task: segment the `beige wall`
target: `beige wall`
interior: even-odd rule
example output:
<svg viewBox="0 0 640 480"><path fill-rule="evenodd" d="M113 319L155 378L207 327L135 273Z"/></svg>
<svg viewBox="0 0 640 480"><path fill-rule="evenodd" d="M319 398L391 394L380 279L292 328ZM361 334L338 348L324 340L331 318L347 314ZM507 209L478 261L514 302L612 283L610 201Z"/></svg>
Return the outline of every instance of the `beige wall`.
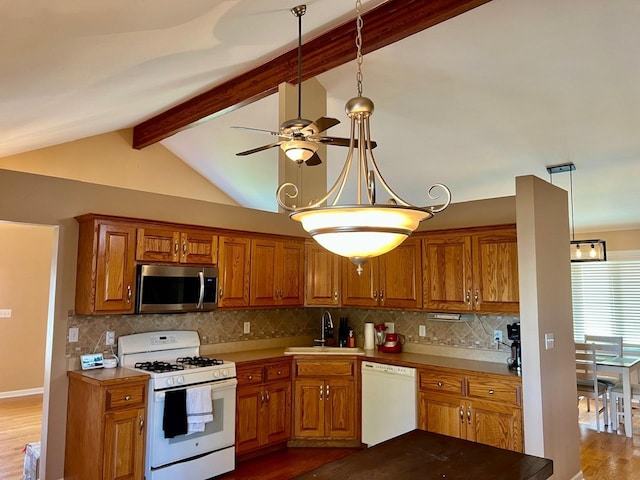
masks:
<svg viewBox="0 0 640 480"><path fill-rule="evenodd" d="M12 310L12 318L0 318L0 365L3 365L0 377L0 396L9 396L40 392L44 383L45 348L53 241L53 228L18 224L0 223L0 308ZM16 363L20 362L20 368L4 368Z"/></svg>
<svg viewBox="0 0 640 480"><path fill-rule="evenodd" d="M636 251L640 250L640 229L632 229L630 230L609 231L599 232L593 232L581 233L575 237L577 240L584 239L601 239L606 241L607 252L622 251Z"/></svg>
<svg viewBox="0 0 640 480"><path fill-rule="evenodd" d="M232 205L238 204L159 143L140 150L134 150L131 146L132 129L104 134L16 155L0 158L0 168L26 172L99 184L139 190Z"/></svg>
<svg viewBox="0 0 640 480"><path fill-rule="evenodd" d="M575 368L568 236L569 228L566 191L533 176L516 178L516 195L518 246L518 262L520 286L520 316L522 343L524 428L526 453L549 458L554 461L554 478L561 480L582 478L580 467L580 450L576 401ZM555 348L545 349L545 334L554 335Z"/></svg>

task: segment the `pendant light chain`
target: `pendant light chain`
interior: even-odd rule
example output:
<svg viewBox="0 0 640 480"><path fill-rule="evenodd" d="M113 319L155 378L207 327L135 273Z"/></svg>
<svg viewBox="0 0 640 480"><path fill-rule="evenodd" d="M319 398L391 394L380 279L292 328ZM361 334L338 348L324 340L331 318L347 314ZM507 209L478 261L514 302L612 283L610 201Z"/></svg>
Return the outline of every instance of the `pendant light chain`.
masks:
<svg viewBox="0 0 640 480"><path fill-rule="evenodd" d="M357 96L360 97L362 96L362 80L363 78L361 68L363 61L362 50L362 36L361 29L362 31L363 21L360 13L361 7L361 0L356 0L356 11L357 17L356 21L357 33L356 38L357 58L356 56L357 70L356 76L357 84Z"/></svg>

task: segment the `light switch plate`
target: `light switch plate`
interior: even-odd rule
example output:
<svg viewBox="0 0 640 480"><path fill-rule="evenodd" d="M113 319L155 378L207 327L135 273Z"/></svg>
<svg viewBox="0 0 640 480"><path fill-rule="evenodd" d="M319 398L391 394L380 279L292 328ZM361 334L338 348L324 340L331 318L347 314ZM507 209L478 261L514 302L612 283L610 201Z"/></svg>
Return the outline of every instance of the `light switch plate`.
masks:
<svg viewBox="0 0 640 480"><path fill-rule="evenodd" d="M555 345L554 334L552 333L545 333L545 349L548 350L553 349Z"/></svg>
<svg viewBox="0 0 640 480"><path fill-rule="evenodd" d="M78 327L70 327L68 333L68 339L69 343L74 343L79 341L79 331Z"/></svg>
<svg viewBox="0 0 640 480"><path fill-rule="evenodd" d="M246 321L245 323L244 321L244 326L243 333L245 334L249 334L250 332L250 322Z"/></svg>
<svg viewBox="0 0 640 480"><path fill-rule="evenodd" d="M395 323L393 322L385 322L386 329L387 327L386 333L395 333Z"/></svg>
<svg viewBox="0 0 640 480"><path fill-rule="evenodd" d="M419 336L421 337L425 337L426 335L426 326L424 325L420 325L419 328Z"/></svg>
<svg viewBox="0 0 640 480"><path fill-rule="evenodd" d="M12 309L0 309L0 318L11 318L12 314Z"/></svg>

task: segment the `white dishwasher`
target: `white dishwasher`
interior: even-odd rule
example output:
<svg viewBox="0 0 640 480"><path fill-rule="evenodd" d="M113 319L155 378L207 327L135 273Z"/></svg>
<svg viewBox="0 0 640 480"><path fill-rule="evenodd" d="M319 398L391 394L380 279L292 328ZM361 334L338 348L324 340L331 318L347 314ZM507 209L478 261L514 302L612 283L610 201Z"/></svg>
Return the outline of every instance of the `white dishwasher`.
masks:
<svg viewBox="0 0 640 480"><path fill-rule="evenodd" d="M362 443L371 446L415 429L417 425L417 391L416 372L415 368L362 361Z"/></svg>

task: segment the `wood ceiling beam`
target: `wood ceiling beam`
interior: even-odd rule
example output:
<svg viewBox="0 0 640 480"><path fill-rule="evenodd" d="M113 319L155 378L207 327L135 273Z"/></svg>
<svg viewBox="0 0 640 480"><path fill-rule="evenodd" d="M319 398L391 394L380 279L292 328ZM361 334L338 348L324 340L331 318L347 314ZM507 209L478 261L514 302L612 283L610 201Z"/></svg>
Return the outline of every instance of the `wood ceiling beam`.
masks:
<svg viewBox="0 0 640 480"><path fill-rule="evenodd" d="M216 86L133 127L133 148L140 149L160 141L190 126L206 117L212 117L238 108L277 92L279 84L284 82L297 83L297 47L264 64ZM362 52L366 54L389 45L486 3L492 0L390 0L362 15L364 26L362 31L363 43ZM356 32L354 19L343 24L313 39L302 46L303 70L302 79L306 80L351 61L356 58L355 39Z"/></svg>

